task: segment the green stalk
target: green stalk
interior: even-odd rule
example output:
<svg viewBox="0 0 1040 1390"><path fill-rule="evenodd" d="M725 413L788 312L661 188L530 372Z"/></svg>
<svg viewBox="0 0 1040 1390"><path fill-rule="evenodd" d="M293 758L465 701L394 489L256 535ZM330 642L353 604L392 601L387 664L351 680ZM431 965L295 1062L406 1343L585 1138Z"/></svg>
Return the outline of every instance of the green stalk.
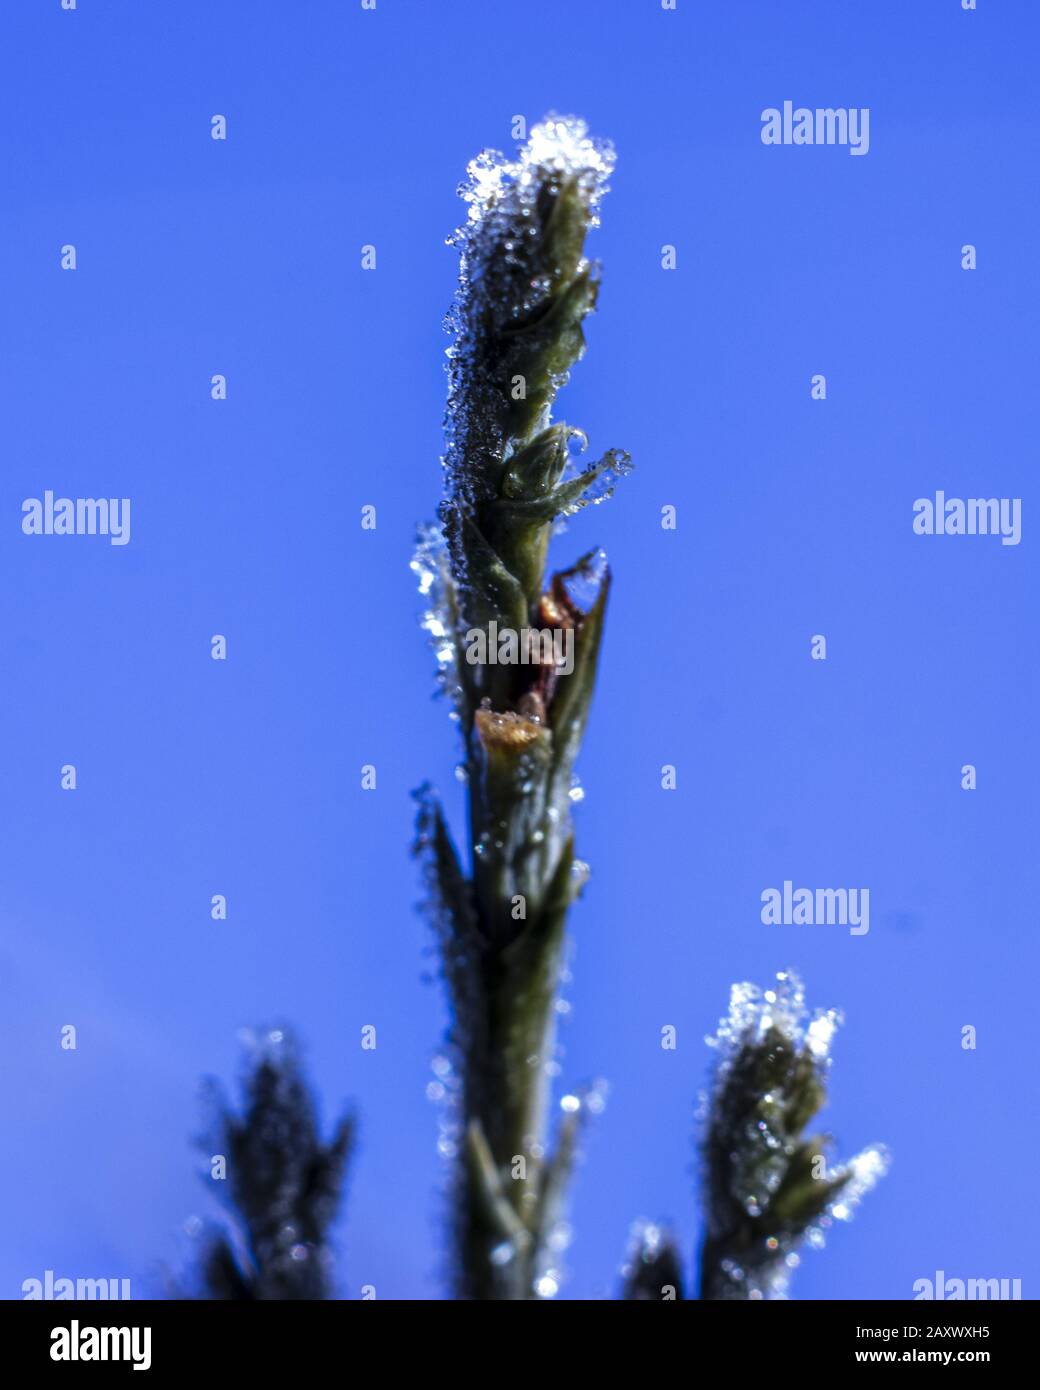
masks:
<svg viewBox="0 0 1040 1390"><path fill-rule="evenodd" d="M802 1132L825 1103L832 1035L842 1019L836 1011L818 1011L809 1018L800 979L788 970L765 992L747 983L733 986L728 1017L722 1020L714 1042L719 1054L703 1146L705 1231L700 1258L700 1300L744 1301L783 1297L802 1242L820 1246L834 1221L849 1220L860 1199L887 1169L889 1156L882 1146L871 1146L844 1164L829 1164L829 1136Z"/></svg>
<svg viewBox="0 0 1040 1390"><path fill-rule="evenodd" d="M462 734L470 851L459 856L436 798L421 792L420 845L426 851L453 1017L452 1041L458 1078L457 1292L463 1298L512 1300L551 1295L559 1282L549 1245L559 1216L581 1105L575 1097L550 1153L548 1114L556 997L568 908L581 887L585 868L575 860L570 810L573 770L591 700L609 584L603 556L594 553L547 579L547 549L555 521L609 495L629 461L615 452L579 470L574 462L575 429L551 422L552 401L584 349L582 322L596 302L599 268L584 257L584 244L613 164L612 150L589 139L581 121L548 118L511 162L486 152L470 164L469 219L453 240L460 250L460 286L448 326L453 333L445 463L447 484L438 526L426 534L414 566L432 603L426 619ZM496 661L495 633L542 631L574 657L560 666L543 646L531 661Z"/></svg>

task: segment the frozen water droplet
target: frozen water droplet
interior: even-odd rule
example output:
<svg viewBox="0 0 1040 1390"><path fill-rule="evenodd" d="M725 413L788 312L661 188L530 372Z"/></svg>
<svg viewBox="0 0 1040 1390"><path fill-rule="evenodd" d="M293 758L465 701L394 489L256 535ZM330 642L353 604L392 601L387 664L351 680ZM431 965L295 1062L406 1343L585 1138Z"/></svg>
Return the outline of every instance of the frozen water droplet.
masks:
<svg viewBox="0 0 1040 1390"><path fill-rule="evenodd" d="M567 1222L559 1221L552 1226L546 1243L549 1249L558 1253L567 1249L573 1238L573 1229Z"/></svg>
<svg viewBox="0 0 1040 1390"><path fill-rule="evenodd" d="M583 560L580 565L560 576L561 581L569 602L583 614L587 614L593 607L598 599L608 571L608 563L606 553L603 549L598 549Z"/></svg>
<svg viewBox="0 0 1040 1390"><path fill-rule="evenodd" d="M576 458L584 454L588 447L588 435L578 427L567 427L567 450L570 458Z"/></svg>
<svg viewBox="0 0 1040 1390"><path fill-rule="evenodd" d="M591 875L590 866L584 861L575 859L571 868L571 878L575 892L580 892L587 884Z"/></svg>

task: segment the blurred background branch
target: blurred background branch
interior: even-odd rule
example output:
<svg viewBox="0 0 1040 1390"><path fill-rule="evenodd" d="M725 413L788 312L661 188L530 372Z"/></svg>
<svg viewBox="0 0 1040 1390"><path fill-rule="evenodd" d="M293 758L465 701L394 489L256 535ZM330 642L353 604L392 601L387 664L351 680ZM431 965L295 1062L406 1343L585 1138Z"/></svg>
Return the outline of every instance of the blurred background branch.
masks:
<svg viewBox="0 0 1040 1390"><path fill-rule="evenodd" d="M320 1139L315 1102L304 1079L296 1045L284 1030L271 1030L255 1041L248 1062L241 1115L235 1113L214 1082L210 1091L217 1112L210 1140L210 1161L219 1175L221 1159L226 1167L227 1199L234 1231L212 1239L201 1269L207 1298L225 1300L309 1300L333 1298L333 1257L328 1235L341 1201L346 1171L354 1139L354 1121L348 1116L340 1120L328 1144Z"/></svg>

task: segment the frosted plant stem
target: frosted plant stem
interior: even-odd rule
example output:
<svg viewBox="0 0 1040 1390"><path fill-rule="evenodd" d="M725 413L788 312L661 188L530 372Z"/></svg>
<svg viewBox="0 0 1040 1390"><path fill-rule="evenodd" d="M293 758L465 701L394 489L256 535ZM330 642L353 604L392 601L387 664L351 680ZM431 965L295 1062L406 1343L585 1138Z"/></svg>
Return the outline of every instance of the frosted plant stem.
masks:
<svg viewBox="0 0 1040 1390"><path fill-rule="evenodd" d="M793 971L784 971L766 991L748 983L733 985L729 1013L710 1042L719 1051L714 1083L707 1105L707 1126L703 1151L706 1231L700 1258L700 1300L750 1300L784 1297L803 1242L820 1247L832 1223L849 1219L860 1199L887 1169L888 1155L880 1145L868 1148L844 1164L829 1164L829 1136L802 1132L825 1103L832 1037L841 1020L836 1010L807 1013L802 984Z"/></svg>
<svg viewBox="0 0 1040 1390"><path fill-rule="evenodd" d="M594 552L546 581L547 545L557 519L605 498L628 467L627 457L612 451L596 464L577 466L585 436L549 417L555 395L585 348L581 323L596 301L599 268L584 258L584 243L614 163L611 149L589 138L583 122L552 117L536 127L513 161L487 151L472 162L461 193L469 205L469 218L452 240L460 252L460 284L452 312L445 493L438 526L425 532L413 565L430 606L424 618L464 742L470 851L459 856L439 804L426 788L420 794L419 844L426 857L453 1017L454 1109L446 1140L458 1163L456 1220L457 1292L465 1298L510 1300L552 1296L560 1284L555 1258L562 1197L581 1103L573 1096L551 1153L548 1117L557 991L568 907L582 885L585 870L574 859L571 814L574 766L591 699L609 580L604 556ZM530 631L546 635L531 649L519 645ZM503 632L516 634L512 653L496 641Z"/></svg>

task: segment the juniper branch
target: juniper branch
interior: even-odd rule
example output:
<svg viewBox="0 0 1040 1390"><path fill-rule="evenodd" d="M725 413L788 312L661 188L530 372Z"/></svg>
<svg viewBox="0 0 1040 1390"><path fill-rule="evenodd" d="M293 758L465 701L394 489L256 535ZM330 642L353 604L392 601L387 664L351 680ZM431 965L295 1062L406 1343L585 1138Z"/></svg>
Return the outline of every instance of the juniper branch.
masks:
<svg viewBox="0 0 1040 1390"><path fill-rule="evenodd" d="M202 1269L208 1298L223 1300L319 1300L331 1297L332 1254L328 1244L328 1232L337 1209L354 1134L353 1120L343 1117L328 1145L321 1142L314 1102L301 1073L296 1047L282 1032L272 1032L259 1044L244 1085L245 1109L240 1119L213 1088L219 1108L211 1142L227 1159L230 1204L237 1217L240 1252L225 1234L212 1241Z"/></svg>
<svg viewBox="0 0 1040 1390"><path fill-rule="evenodd" d="M834 1011L818 1012L808 1021L801 982L790 972L782 972L773 988L764 992L749 984L733 986L729 1015L721 1024L716 1041L720 1054L709 1104L703 1153L706 1230L700 1256L700 1299L743 1300L782 1296L803 1239L819 1245L834 1220L847 1220L861 1197L887 1169L885 1149L870 1147L843 1165L830 1166L826 1158L831 1139L822 1133L805 1137L802 1132L825 1103L830 1041L841 1017Z"/></svg>
<svg viewBox="0 0 1040 1390"><path fill-rule="evenodd" d="M564 1129L551 1158L546 1128L555 997L568 907L580 889L584 867L575 860L570 808L573 769L590 705L609 584L604 557L594 553L546 580L547 551L554 521L608 495L629 461L617 451L580 470L573 461L582 433L549 417L556 394L584 349L582 322L595 304L600 274L583 250L613 163L612 150L589 139L583 122L548 118L511 162L486 152L471 163L465 189L470 219L454 238L460 252L460 288L447 324L452 334L445 487L438 528L427 534L414 566L433 604L426 618L454 704L464 746L471 862L459 856L440 807L427 789L421 793L420 844L426 853L453 1015L453 1034L459 1080L457 1253L459 1295L477 1299L526 1299L553 1284L539 1279L561 1195L570 1131ZM488 646L503 629L548 635L527 663L480 661L478 637ZM551 654L573 642L573 666Z"/></svg>

